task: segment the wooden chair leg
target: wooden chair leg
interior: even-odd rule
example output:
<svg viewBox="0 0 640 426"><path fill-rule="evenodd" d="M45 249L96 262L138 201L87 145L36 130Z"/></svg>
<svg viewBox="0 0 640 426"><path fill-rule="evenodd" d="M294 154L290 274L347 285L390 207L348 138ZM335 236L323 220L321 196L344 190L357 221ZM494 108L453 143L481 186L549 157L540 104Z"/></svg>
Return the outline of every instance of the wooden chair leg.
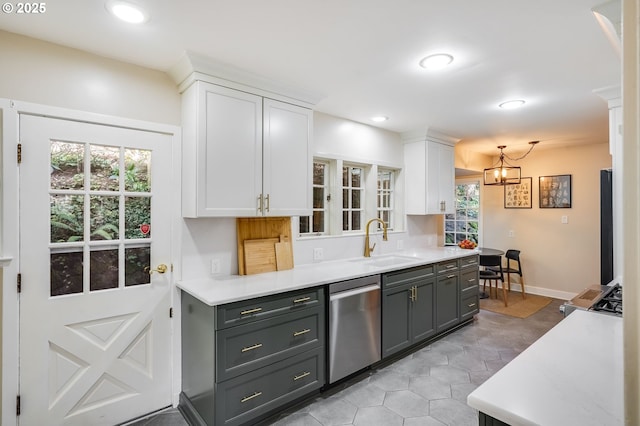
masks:
<svg viewBox="0 0 640 426"><path fill-rule="evenodd" d="M504 306L507 307L508 303L507 286L505 282L501 282L502 286L504 303ZM496 286L496 292L497 290L497 284Z"/></svg>
<svg viewBox="0 0 640 426"><path fill-rule="evenodd" d="M520 275L520 282L521 286L522 298L524 299L526 298L525 293L525 288L524 279L522 275Z"/></svg>
<svg viewBox="0 0 640 426"><path fill-rule="evenodd" d="M510 274L511 273L507 272L508 286L508 290L511 291L511 283Z"/></svg>

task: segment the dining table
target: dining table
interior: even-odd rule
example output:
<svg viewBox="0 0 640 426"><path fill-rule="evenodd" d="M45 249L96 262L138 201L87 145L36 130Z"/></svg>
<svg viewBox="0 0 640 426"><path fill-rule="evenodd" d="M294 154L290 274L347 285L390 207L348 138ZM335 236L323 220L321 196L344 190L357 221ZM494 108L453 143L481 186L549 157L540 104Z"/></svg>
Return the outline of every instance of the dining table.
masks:
<svg viewBox="0 0 640 426"><path fill-rule="evenodd" d="M492 248L484 247L477 247L476 250L481 259L484 256L500 256L504 255L504 251L502 250ZM483 299L489 298L489 295L484 291L480 291L479 296L482 300ZM482 266L482 262L480 259L480 263Z"/></svg>

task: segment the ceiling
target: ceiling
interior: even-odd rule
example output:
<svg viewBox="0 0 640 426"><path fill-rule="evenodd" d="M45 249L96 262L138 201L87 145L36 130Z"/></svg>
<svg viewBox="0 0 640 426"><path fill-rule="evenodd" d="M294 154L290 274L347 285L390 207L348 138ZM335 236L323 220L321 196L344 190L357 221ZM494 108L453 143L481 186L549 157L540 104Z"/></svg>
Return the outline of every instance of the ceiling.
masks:
<svg viewBox="0 0 640 426"><path fill-rule="evenodd" d="M592 90L620 84L621 64L619 45L609 39L590 10L606 0L396 0L392 1L370 0L132 0L150 11L150 20L140 27L116 21L106 10L103 0L60 0L46 3L46 13L39 15L0 14L0 29L45 40L166 72L188 51L321 96L315 110L397 132L411 132L433 129L456 138L470 150L495 154L497 145L504 144L510 149L528 149L527 141L542 140L538 148L574 144L600 143L608 140L608 105ZM417 65L423 56L444 51L454 55L454 62L442 71L426 71ZM524 99L527 103L517 110L502 110L496 105L508 99ZM369 121L374 114L390 117L384 124Z"/></svg>

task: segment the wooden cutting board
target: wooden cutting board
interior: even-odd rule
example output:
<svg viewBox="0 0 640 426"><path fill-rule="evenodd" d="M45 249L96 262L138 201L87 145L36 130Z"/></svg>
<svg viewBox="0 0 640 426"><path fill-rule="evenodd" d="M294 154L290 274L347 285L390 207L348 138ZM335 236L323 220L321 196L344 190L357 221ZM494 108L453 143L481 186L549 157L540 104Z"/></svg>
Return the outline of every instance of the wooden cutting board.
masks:
<svg viewBox="0 0 640 426"><path fill-rule="evenodd" d="M280 238L283 234L286 240L290 246L292 240L291 217L262 217L260 218L237 218L237 247L238 271L239 275L246 275L247 273L245 266L244 240L248 240L271 239L275 238L277 242L281 241ZM275 253L275 244L273 249Z"/></svg>
<svg viewBox="0 0 640 426"><path fill-rule="evenodd" d="M292 269L293 267L293 256L291 243L286 236L282 235L281 234L279 242L275 243L276 261L277 271Z"/></svg>
<svg viewBox="0 0 640 426"><path fill-rule="evenodd" d="M244 252L245 272L247 275L252 274L275 271L277 270L276 255L276 251L275 244L279 242L280 238L266 238L260 239L244 240Z"/></svg>

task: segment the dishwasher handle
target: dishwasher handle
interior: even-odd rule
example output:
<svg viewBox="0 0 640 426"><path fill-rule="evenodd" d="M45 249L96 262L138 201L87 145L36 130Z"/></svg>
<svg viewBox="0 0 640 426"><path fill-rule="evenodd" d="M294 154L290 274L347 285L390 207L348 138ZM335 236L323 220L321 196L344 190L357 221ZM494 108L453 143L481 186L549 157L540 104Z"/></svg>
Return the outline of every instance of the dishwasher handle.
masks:
<svg viewBox="0 0 640 426"><path fill-rule="evenodd" d="M353 289L336 293L330 294L330 301L342 299L347 297L351 297L356 295L380 290L379 284L374 284L376 285L371 285L363 287L360 287Z"/></svg>

